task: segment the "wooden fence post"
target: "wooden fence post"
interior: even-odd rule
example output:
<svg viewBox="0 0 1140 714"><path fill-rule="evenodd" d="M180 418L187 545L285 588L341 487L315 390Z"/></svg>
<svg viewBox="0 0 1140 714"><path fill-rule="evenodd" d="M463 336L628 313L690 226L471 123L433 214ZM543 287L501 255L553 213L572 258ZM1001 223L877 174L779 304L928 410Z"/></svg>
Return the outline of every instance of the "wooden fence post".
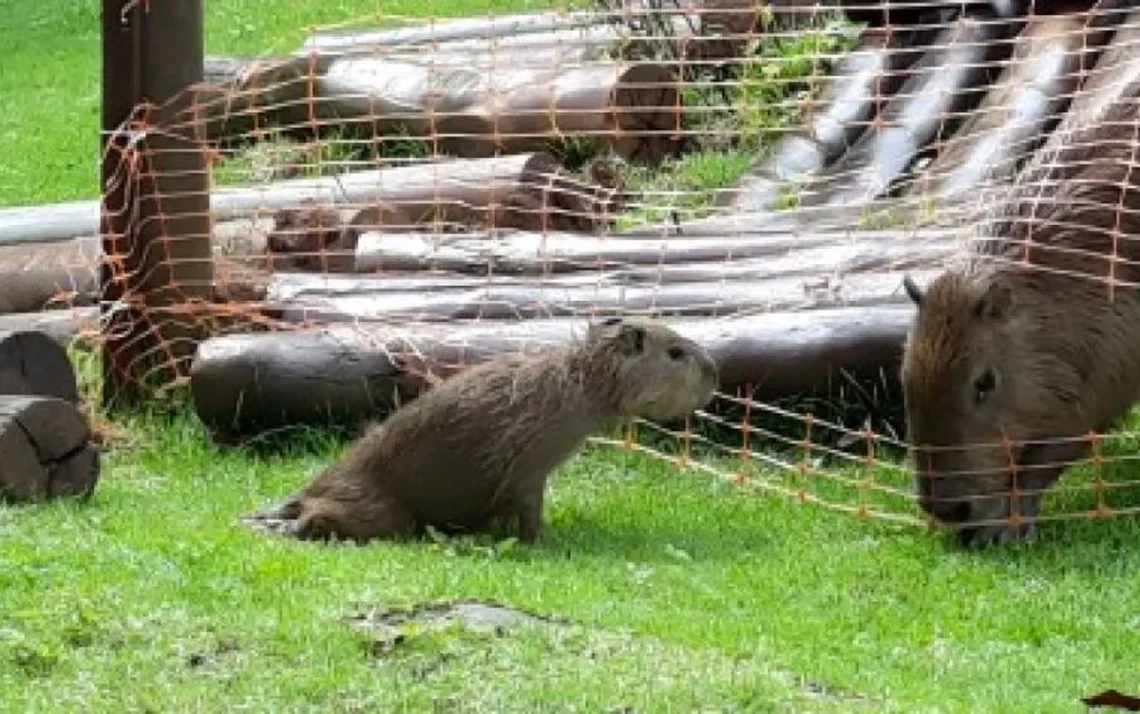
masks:
<svg viewBox="0 0 1140 714"><path fill-rule="evenodd" d="M104 258L101 273L104 374L103 399L107 406L138 401L143 384L158 376L165 384L185 375L202 334L192 308L196 301L209 301L212 294L213 270L210 239L209 180L199 123L193 115L193 93L186 89L203 79L203 20L201 0L103 0L102 212L101 229Z"/></svg>

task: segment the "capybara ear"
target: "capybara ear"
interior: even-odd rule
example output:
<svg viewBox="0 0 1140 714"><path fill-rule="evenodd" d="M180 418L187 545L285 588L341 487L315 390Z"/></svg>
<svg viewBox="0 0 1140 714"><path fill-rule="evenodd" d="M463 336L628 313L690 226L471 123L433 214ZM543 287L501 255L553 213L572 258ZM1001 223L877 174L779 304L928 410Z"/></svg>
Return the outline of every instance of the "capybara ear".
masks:
<svg viewBox="0 0 1140 714"><path fill-rule="evenodd" d="M1008 285L995 279L989 283L974 305L974 315L980 318L987 318L995 320L1002 320L1007 317L1012 303L1012 291Z"/></svg>
<svg viewBox="0 0 1140 714"><path fill-rule="evenodd" d="M915 305L921 307L924 295L921 290L911 277L908 275L903 276L903 287L908 296Z"/></svg>
<svg viewBox="0 0 1140 714"><path fill-rule="evenodd" d="M632 355L643 353L644 348L645 330L642 326L627 324L622 324L618 336L623 354Z"/></svg>
<svg viewBox="0 0 1140 714"><path fill-rule="evenodd" d="M613 328L622 323L622 317L610 317L597 322L593 322L588 325L586 331L588 339L606 339L614 334Z"/></svg>

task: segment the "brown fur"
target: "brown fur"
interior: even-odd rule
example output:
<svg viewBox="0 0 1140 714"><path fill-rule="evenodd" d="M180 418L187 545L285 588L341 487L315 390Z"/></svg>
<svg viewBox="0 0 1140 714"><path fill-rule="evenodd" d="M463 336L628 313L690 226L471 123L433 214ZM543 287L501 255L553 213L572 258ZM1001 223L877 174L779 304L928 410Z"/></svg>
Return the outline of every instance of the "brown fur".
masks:
<svg viewBox="0 0 1140 714"><path fill-rule="evenodd" d="M924 294L910 282L907 291L919 307L906 344L902 370L909 440L912 444L921 506L939 520L957 526L961 542L983 545L1032 535L1033 524L1009 519L1014 514L1032 519L1037 513L1040 494L1057 480L1068 464L1088 454L1087 433L1110 428L1130 407L1140 392L1140 245L1140 85L1135 86L1095 124L1080 129L1027 166L967 264L938 277Z"/></svg>
<svg viewBox="0 0 1140 714"><path fill-rule="evenodd" d="M376 204L360 208L323 208L311 199L305 199L298 207L279 210L274 217L274 229L267 238L267 245L277 267L311 270L322 272L351 272L355 265L355 250L360 235L369 230L416 230L421 228L414 219L408 217L409 209L404 206L397 207L386 204Z"/></svg>
<svg viewBox="0 0 1140 714"><path fill-rule="evenodd" d="M520 541L533 542L540 532L547 475L598 429L635 415L664 422L682 417L708 402L717 383L716 365L700 346L658 323L612 319L590 327L585 337L566 347L526 357L500 357L469 368L431 388L364 435L342 459L319 474L309 486L277 508L254 518L274 523L301 538L339 538L363 542L375 538L415 535L430 526L442 531L484 531L496 523L515 524Z"/></svg>

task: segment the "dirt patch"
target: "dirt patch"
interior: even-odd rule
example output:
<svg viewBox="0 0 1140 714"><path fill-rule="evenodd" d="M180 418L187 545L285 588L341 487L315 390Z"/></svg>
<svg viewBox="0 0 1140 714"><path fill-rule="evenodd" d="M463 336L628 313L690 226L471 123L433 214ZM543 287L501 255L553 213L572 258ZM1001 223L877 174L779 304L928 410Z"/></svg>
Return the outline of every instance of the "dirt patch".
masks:
<svg viewBox="0 0 1140 714"><path fill-rule="evenodd" d="M402 608L377 608L356 614L348 618L349 625L367 632L376 638L376 643L383 649L389 649L402 643L405 638L405 631L410 625L419 628L442 629L458 623L468 629L502 635L511 629L523 626L553 626L568 624L562 620L532 613L493 602L468 599L455 600L418 604Z"/></svg>

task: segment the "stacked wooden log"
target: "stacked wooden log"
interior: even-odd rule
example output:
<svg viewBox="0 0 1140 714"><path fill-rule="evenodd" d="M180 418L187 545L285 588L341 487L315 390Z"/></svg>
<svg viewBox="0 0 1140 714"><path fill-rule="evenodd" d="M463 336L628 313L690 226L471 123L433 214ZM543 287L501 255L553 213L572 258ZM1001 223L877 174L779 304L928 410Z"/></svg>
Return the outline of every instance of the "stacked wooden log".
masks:
<svg viewBox="0 0 1140 714"><path fill-rule="evenodd" d="M86 419L80 410L76 375L64 348L48 334L32 330L0 331L0 501L11 503L28 503L64 497L88 498L96 488L100 473L100 452Z"/></svg>

